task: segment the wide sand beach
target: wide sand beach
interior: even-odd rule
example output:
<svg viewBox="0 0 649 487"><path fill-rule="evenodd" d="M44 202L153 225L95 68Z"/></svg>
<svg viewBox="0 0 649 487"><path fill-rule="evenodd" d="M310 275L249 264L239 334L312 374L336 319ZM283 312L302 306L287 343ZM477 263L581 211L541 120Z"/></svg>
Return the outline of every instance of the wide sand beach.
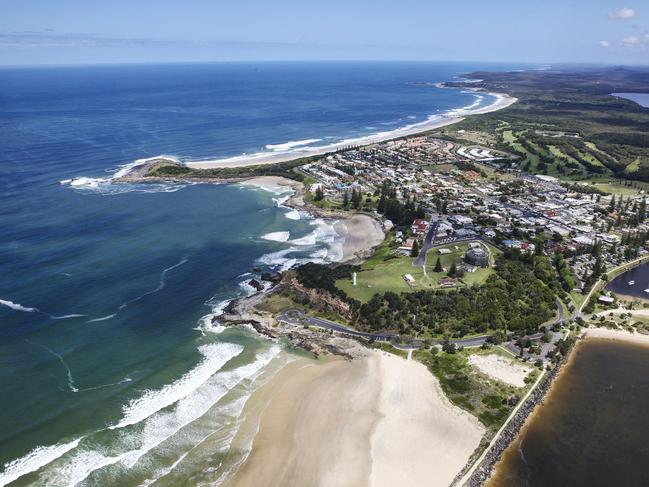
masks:
<svg viewBox="0 0 649 487"><path fill-rule="evenodd" d="M220 159L214 159L186 162L186 166L198 169L243 167L245 166L271 164L293 160L299 158L316 156L335 151L351 145L367 145L406 136L409 136L436 129L462 121L466 116L493 112L508 107L518 100L508 95L499 93L488 93L495 97L495 102L485 107L474 109L457 109L443 115L436 115L423 122L392 130L369 135L322 146L318 146L286 151L262 152Z"/></svg>
<svg viewBox="0 0 649 487"><path fill-rule="evenodd" d="M289 365L253 395L246 406L245 421L233 446L245 449L251 439L244 432L256 431L248 457L239 469L226 483L227 487L259 486L263 478L263 486L301 487L310 486L350 487L407 485L411 487L448 485L478 446L484 430L476 419L451 404L443 395L437 380L422 364L382 352L369 351L364 358L350 361L335 357L314 360L301 358Z"/></svg>

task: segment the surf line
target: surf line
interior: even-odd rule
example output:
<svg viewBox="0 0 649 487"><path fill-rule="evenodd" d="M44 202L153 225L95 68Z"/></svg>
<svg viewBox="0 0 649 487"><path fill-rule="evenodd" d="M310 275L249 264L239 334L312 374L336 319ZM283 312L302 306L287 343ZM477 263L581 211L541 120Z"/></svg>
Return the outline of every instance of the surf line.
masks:
<svg viewBox="0 0 649 487"><path fill-rule="evenodd" d="M27 307L9 300L0 299L0 304L14 310L29 313L39 313L44 315L54 320L60 320L88 316L85 314L69 314L61 316L57 316L46 312L34 307Z"/></svg>
<svg viewBox="0 0 649 487"><path fill-rule="evenodd" d="M125 383L132 382L132 378L127 377L118 382L105 384L81 389L77 387L76 383L74 381L72 373L70 368L62 356L62 355L44 345L25 339L25 342L41 348L45 350L60 361L66 372L68 383L68 388L74 393L96 390L118 385Z"/></svg>
<svg viewBox="0 0 649 487"><path fill-rule="evenodd" d="M61 354L58 353L46 346L26 339L26 342L39 347L47 351L59 360L65 369L67 374L68 386L72 393L80 392L79 391L74 382L71 370L65 361Z"/></svg>
<svg viewBox="0 0 649 487"><path fill-rule="evenodd" d="M158 286L154 289L121 304L115 312L109 315L89 320L88 323L105 321L115 317L121 311L130 305L142 299L147 296L158 292L164 288L166 283L166 277L167 273L183 265L188 261L188 257L183 257L181 260L172 266L165 268L161 273Z"/></svg>

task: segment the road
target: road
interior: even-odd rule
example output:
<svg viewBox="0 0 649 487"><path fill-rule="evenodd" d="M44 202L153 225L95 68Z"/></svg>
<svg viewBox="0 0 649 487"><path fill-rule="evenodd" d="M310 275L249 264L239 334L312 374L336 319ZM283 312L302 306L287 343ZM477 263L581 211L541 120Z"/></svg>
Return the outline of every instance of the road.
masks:
<svg viewBox="0 0 649 487"><path fill-rule="evenodd" d="M412 265L424 268L426 261L426 256L432 245L436 234L439 223L439 220L436 216L432 219L426 236L421 249L419 255Z"/></svg>
<svg viewBox="0 0 649 487"><path fill-rule="evenodd" d="M390 342L397 348L404 350L417 349L426 347L423 341L415 339L410 345L401 345L392 342L400 342L400 336L396 334L382 333L375 334L357 331L335 322L322 318L306 316L302 311L295 309L288 309L277 315L277 320L281 322L296 326L300 326L307 325L360 337L380 342ZM474 337L455 339L450 339L449 342L457 346L468 347L478 347L483 345L489 337L489 335L483 335ZM537 333L525 337L534 340L538 340L544 335L541 333ZM437 344L442 344L444 340L436 339L431 342Z"/></svg>

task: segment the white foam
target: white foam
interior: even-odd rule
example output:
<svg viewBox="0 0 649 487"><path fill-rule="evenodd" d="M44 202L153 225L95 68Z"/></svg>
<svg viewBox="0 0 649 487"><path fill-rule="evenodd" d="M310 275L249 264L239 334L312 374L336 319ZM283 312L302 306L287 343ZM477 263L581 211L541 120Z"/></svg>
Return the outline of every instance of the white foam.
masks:
<svg viewBox="0 0 649 487"><path fill-rule="evenodd" d="M0 486L4 486L29 473L34 472L65 454L79 445L80 439L78 439L67 443L63 443L45 447L38 447L22 457L5 464L2 472L0 472Z"/></svg>
<svg viewBox="0 0 649 487"><path fill-rule="evenodd" d="M18 303L13 302L9 300L6 300L0 299L0 305L3 305L17 311L27 312L31 313L32 312L38 312L40 311L36 308L30 307L26 307Z"/></svg>
<svg viewBox="0 0 649 487"><path fill-rule="evenodd" d="M50 318L54 320L62 320L80 317L85 317L89 315L83 314L67 314L69 315L58 316L50 315Z"/></svg>
<svg viewBox="0 0 649 487"><path fill-rule="evenodd" d="M53 478L47 479L58 485L60 479L72 485L85 480L93 471L118 462L131 469L142 457L185 427L205 414L232 389L244 380L252 377L281 352L279 346L273 346L257 356L254 362L244 365L233 370L215 374L178 401L172 410L159 412L147 418L141 431L125 438L124 445L130 449L118 455L109 456L97 451L84 451L72 457L65 467L56 471ZM137 445L136 449L131 447Z"/></svg>
<svg viewBox="0 0 649 487"><path fill-rule="evenodd" d="M273 200L276 204L277 207L283 207L284 203L285 203L290 199L291 195L292 194L284 194L286 195L277 198L273 198Z"/></svg>
<svg viewBox="0 0 649 487"><path fill-rule="evenodd" d="M115 183L116 179L126 176L135 168L147 163L155 159L166 159L175 162L180 162L173 156L161 155L155 157L140 159L134 161L130 163L118 166L110 176L93 178L82 176L69 179L60 180L60 185L67 185L76 189L95 192L106 195L113 195L131 192L151 193L162 192L174 192L184 188L192 183L186 183L180 184L174 183L162 184L158 183L150 184L122 183Z"/></svg>
<svg viewBox="0 0 649 487"><path fill-rule="evenodd" d="M88 323L105 321L110 319L116 316L118 314L116 313L112 313L114 314L107 315L102 317L89 320Z"/></svg>
<svg viewBox="0 0 649 487"><path fill-rule="evenodd" d="M297 148L280 150L276 149L270 152L274 161L287 160L302 155L314 156L332 152L351 145L366 145L415 134L431 129L437 128L460 117L481 113L487 113L507 106L516 99L495 93L485 93L495 98L494 102L486 106L480 106L474 102L470 105L442 113L431 114L424 120L412 123L390 130L376 132L366 135L358 136L336 141L324 145L310 146L304 146ZM257 159L262 161L269 158L269 151L264 151L252 154L243 154L232 157L191 161L191 167L198 167L202 165L254 163ZM504 103L507 98L510 103ZM384 126L391 122L385 122Z"/></svg>
<svg viewBox="0 0 649 487"><path fill-rule="evenodd" d="M162 270L159 278L159 282L157 287L121 304L114 313L102 317L89 320L88 323L106 321L116 316L121 311L131 304L137 302L145 297L160 291L165 288L167 274L172 270L185 264L188 260L185 256L175 264Z"/></svg>
<svg viewBox="0 0 649 487"><path fill-rule="evenodd" d="M250 377L251 387L247 387L244 393L239 397L233 401L219 408L218 415L223 418L220 423L234 422L237 426L229 430L227 435L223 439L217 451L224 452L229 450L233 440L239 431L241 423L241 417L243 409L248 400L256 389L260 387L273 377L278 371L288 363L292 362L295 359L288 357L284 357L281 366L276 368L272 372L263 382L258 382L259 377L268 369L260 369ZM171 472L194 450L215 434L220 434L222 430L218 429L216 431L212 431L198 439L192 440L192 447L180 455L173 464L153 472L153 476L142 483L139 487L146 487L154 483L159 479L167 475ZM231 469L221 472L214 485L220 485L221 480L228 477L230 473L240 466L246 458L251 448L252 440L255 436L251 436L248 444L243 447L246 453L239 461L234 463Z"/></svg>
<svg viewBox="0 0 649 487"><path fill-rule="evenodd" d="M42 311L37 308L33 307L27 307L9 300L0 299L0 304L10 308L16 311L31 313L41 313L48 316L50 319L57 320L62 320L74 318L88 316L85 314L68 314L60 316L52 315L48 313Z"/></svg>
<svg viewBox="0 0 649 487"><path fill-rule="evenodd" d="M282 270L288 270L298 261L294 258L287 257L290 253L295 253L298 249L294 247L290 247L290 248L271 253L266 254L260 257L257 261L261 263L271 267L278 267Z"/></svg>
<svg viewBox="0 0 649 487"><path fill-rule="evenodd" d="M286 231L281 231L277 232L273 232L263 235L262 238L266 240L280 242L286 242L290 237L290 233Z"/></svg>
<svg viewBox="0 0 649 487"><path fill-rule="evenodd" d="M308 139L296 141L290 141L285 143L279 144L269 144L265 146L267 150L268 149L274 151L286 151L297 147L301 147L322 141L323 140L318 138L316 139Z"/></svg>
<svg viewBox="0 0 649 487"><path fill-rule="evenodd" d="M177 380L159 390L152 390L146 391L139 397L129 402L124 408L124 415L117 425L111 426L110 429L120 428L140 422L160 410L171 405L185 397L204 383L226 363L243 351L243 346L227 343L217 343L198 347L204 358L197 366Z"/></svg>
<svg viewBox="0 0 649 487"><path fill-rule="evenodd" d="M295 245L302 246L312 246L316 244L317 230L315 230L303 237L291 240L290 243Z"/></svg>
<svg viewBox="0 0 649 487"><path fill-rule="evenodd" d="M284 216L288 219L297 221L301 219L301 216L299 211L295 210L291 210L284 214Z"/></svg>

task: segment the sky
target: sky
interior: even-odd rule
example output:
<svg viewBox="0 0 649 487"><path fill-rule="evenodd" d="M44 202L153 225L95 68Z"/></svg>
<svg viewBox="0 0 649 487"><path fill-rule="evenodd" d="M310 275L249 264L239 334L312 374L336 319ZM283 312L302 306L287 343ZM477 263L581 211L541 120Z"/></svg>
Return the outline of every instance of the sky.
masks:
<svg viewBox="0 0 649 487"><path fill-rule="evenodd" d="M80 64L268 60L411 60L567 63L649 64L649 0L278 0L0 0L0 65Z"/></svg>

